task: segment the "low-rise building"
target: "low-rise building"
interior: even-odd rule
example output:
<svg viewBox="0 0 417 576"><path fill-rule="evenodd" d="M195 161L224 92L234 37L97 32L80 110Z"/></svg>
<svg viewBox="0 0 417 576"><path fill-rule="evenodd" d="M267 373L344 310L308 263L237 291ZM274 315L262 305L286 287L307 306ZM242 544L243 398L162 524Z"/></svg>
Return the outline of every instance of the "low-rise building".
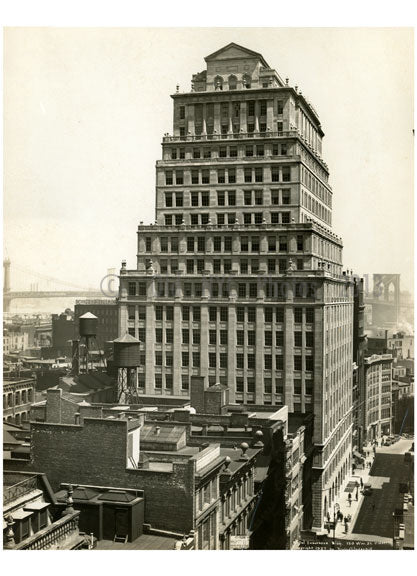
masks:
<svg viewBox="0 0 417 576"><path fill-rule="evenodd" d="M389 352L392 353L393 357L400 359L414 359L414 335L407 334L404 332L399 332L387 337L387 347Z"/></svg>
<svg viewBox="0 0 417 576"><path fill-rule="evenodd" d="M364 398L362 402L362 424L365 438L368 442L381 438L382 435L390 435L392 431L392 356L389 354L373 355L366 358L364 362L365 374Z"/></svg>
<svg viewBox="0 0 417 576"><path fill-rule="evenodd" d="M16 378L3 381L3 421L11 422L19 425L28 422L31 407L34 400L34 396L35 382L33 378Z"/></svg>
<svg viewBox="0 0 417 576"><path fill-rule="evenodd" d="M62 550L79 549L87 543L84 536L80 534L78 523L80 512L73 509L71 503L71 498L67 499L65 508L57 511L56 506L57 502L45 475L40 473L12 472L5 471L3 475L3 548L9 550Z"/></svg>

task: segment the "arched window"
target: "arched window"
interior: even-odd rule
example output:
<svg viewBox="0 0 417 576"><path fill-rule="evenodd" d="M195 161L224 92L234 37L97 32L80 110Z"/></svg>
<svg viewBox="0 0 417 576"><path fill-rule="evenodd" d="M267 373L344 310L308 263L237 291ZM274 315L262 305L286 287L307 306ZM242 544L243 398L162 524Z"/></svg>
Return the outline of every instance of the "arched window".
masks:
<svg viewBox="0 0 417 576"><path fill-rule="evenodd" d="M223 90L223 78L220 76L216 76L214 79L214 84L215 90Z"/></svg>
<svg viewBox="0 0 417 576"><path fill-rule="evenodd" d="M229 75L228 82L229 90L236 90L237 86L237 80L236 76L232 75L230 77Z"/></svg>
<svg viewBox="0 0 417 576"><path fill-rule="evenodd" d="M251 88L251 78L249 75L245 74L242 79L244 88L248 89Z"/></svg>

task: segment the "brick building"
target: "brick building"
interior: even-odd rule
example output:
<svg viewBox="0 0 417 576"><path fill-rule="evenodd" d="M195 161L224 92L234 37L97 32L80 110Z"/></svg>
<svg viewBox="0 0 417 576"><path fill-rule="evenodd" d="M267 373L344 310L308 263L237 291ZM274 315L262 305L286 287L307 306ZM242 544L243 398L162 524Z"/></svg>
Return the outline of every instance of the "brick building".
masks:
<svg viewBox="0 0 417 576"><path fill-rule="evenodd" d="M52 345L53 351L51 351L51 355L60 356L71 356L71 352L72 348L71 341L74 337L74 320L73 313L69 309L61 314L52 314Z"/></svg>
<svg viewBox="0 0 417 576"><path fill-rule="evenodd" d="M175 534L181 536L194 531L195 549L217 549L228 546L227 538L220 539L220 534L232 529L240 533L247 530L248 519L254 504L254 467L259 448L242 446L241 450L224 449L217 443L210 443L206 447L188 445L190 427L180 422L145 422L145 415L129 411L118 405L103 407L80 403L76 407L65 401L60 390L49 390L46 408L46 420L42 422L31 421L31 459L26 464L25 471L42 470L47 474L53 490L58 490L63 481L76 485L103 486L142 491L144 500L144 521L147 528ZM231 493L232 505L223 516L220 485L221 481ZM22 467L22 462L11 458L4 462L8 470ZM227 470L228 466L232 472L232 483Z"/></svg>
<svg viewBox="0 0 417 576"><path fill-rule="evenodd" d="M29 422L30 409L34 401L35 382L34 378L16 378L16 379L3 380L3 421L11 422L18 425Z"/></svg>
<svg viewBox="0 0 417 576"><path fill-rule="evenodd" d="M332 232L332 193L327 166L322 157L322 139L324 134L316 111L299 90L281 79L260 54L232 43L206 58L207 69L193 76L191 92L173 94L173 136L165 135L162 143L163 157L156 165L156 222L151 225L139 225L136 269L128 269L124 262L120 272L119 333L129 332L143 342L145 361L139 370L139 388L143 393L179 396L189 394L191 376L203 376L207 385L220 384L229 387L230 402L251 405L288 406L290 413L314 413L313 508L313 528L320 531L327 510L334 500L350 467L352 422L352 368L353 278L342 270L342 240Z"/></svg>

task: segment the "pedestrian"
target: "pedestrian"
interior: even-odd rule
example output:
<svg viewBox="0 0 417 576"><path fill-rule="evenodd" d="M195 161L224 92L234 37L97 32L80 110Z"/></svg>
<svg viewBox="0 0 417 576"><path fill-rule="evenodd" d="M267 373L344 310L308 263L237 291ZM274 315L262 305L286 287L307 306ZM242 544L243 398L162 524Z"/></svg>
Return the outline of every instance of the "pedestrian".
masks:
<svg viewBox="0 0 417 576"><path fill-rule="evenodd" d="M330 524L330 513L328 510L327 515L327 520Z"/></svg>
<svg viewBox="0 0 417 576"><path fill-rule="evenodd" d="M358 500L358 488L356 488L356 493L355 498L357 502Z"/></svg>
<svg viewBox="0 0 417 576"><path fill-rule="evenodd" d="M363 480L361 476L360 481L361 490L363 487Z"/></svg>
<svg viewBox="0 0 417 576"><path fill-rule="evenodd" d="M329 535L330 533L330 524L331 523L327 522L326 526L328 533Z"/></svg>
<svg viewBox="0 0 417 576"><path fill-rule="evenodd" d="M352 496L350 492L349 491L348 498L349 506L351 506L351 504Z"/></svg>
<svg viewBox="0 0 417 576"><path fill-rule="evenodd" d="M347 535L348 531L348 522L346 518L345 519L345 532Z"/></svg>

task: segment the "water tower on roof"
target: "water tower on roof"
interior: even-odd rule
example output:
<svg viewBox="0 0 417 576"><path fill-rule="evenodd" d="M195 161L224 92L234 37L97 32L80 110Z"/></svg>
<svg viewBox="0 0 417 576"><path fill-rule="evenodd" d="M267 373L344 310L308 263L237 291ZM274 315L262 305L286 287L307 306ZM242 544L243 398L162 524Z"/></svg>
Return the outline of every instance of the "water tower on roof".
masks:
<svg viewBox="0 0 417 576"><path fill-rule="evenodd" d="M113 341L113 365L118 371L118 388L117 399L119 403L132 403L138 400L138 368L140 365L140 341L126 332L125 335Z"/></svg>
<svg viewBox="0 0 417 576"><path fill-rule="evenodd" d="M93 356L98 353L99 358L98 361L100 366L104 367L103 355L97 344L97 338L98 318L93 314L88 312L79 317L79 340L73 340L73 373L87 373L95 367Z"/></svg>

